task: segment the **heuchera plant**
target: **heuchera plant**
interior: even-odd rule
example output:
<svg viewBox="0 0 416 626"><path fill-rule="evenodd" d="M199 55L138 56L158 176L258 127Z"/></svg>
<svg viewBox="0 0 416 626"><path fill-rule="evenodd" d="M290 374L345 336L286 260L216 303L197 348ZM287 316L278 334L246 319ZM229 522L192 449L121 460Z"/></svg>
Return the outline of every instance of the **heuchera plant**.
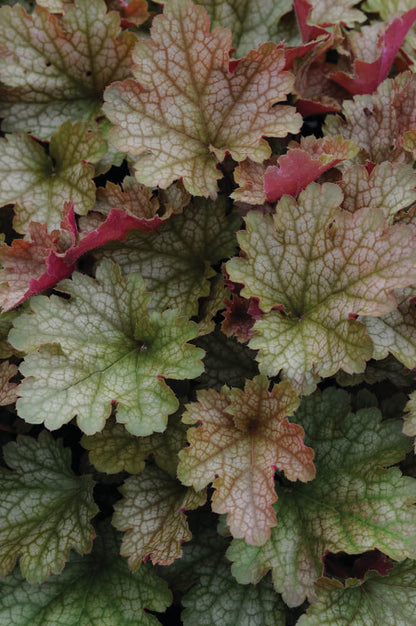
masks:
<svg viewBox="0 0 416 626"><path fill-rule="evenodd" d="M147 2L143 0L14 0L0 2L0 196L2 232L0 243L0 495L0 625L8 626L147 626L159 624L194 626L363 626L416 624L416 302L416 11L413 0L217 0Z"/></svg>

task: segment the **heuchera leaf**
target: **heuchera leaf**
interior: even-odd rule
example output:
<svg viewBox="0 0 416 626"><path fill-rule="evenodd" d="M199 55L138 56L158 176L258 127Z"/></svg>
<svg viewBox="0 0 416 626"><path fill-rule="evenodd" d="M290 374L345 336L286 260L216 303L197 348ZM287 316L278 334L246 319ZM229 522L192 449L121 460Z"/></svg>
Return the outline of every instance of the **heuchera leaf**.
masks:
<svg viewBox="0 0 416 626"><path fill-rule="evenodd" d="M10 344L7 338L10 331L13 325L13 321L18 314L15 312L4 312L0 314L0 359L5 359L18 352Z"/></svg>
<svg viewBox="0 0 416 626"><path fill-rule="evenodd" d="M316 477L311 483L280 487L278 501L274 506L279 522L267 543L263 547L250 546L242 540L234 540L226 555L234 562L232 571L240 583L257 583L271 568L275 587L289 606L297 606L307 597L312 601L315 597L313 582L322 574L322 558L326 551L356 554L376 547L394 559L415 558L416 546L414 531L416 512L411 504L416 499L416 480L402 476L398 468L384 469L405 456L412 442L401 433L401 420L381 421L381 414L376 408L364 409L355 414L349 414L348 393L332 388L304 399L294 418L304 426L307 435L305 439L315 449Z"/></svg>
<svg viewBox="0 0 416 626"><path fill-rule="evenodd" d="M237 583L231 574L229 564L223 560L203 565L199 568L200 574L199 580L183 598L182 603L185 608L181 615L184 626L205 626L209 624L227 624L227 626L286 626L286 614L285 607L281 599L275 592L270 579L264 579L257 585L243 586Z"/></svg>
<svg viewBox="0 0 416 626"><path fill-rule="evenodd" d="M259 376L247 382L244 390L223 388L220 393L213 390L202 390L198 392L198 403L190 404L182 418L185 423L192 424L198 421L200 427L188 430L189 447L179 453L178 477L185 485L193 485L198 491L212 481L215 492L212 499L212 510L218 513L228 513L227 522L234 537L244 537L250 544L261 545L270 537L270 529L276 525L276 518L271 505L277 498L274 488L274 475L276 468L283 470L289 480L308 481L314 479L313 451L303 445L303 429L284 418L298 407L298 397L288 383L281 383L268 392L268 379L264 376Z"/></svg>
<svg viewBox="0 0 416 626"><path fill-rule="evenodd" d="M55 440L44 430L37 439L21 435L16 442L8 443L3 449L5 461L10 469L0 468L1 499L0 506L0 544L1 548L0 572L3 576L14 568L19 556L22 575L30 582L42 582L52 573L59 573L67 560L71 549L84 553L90 551L95 533L90 521L98 509L93 500L92 492L94 484L90 476L75 476L71 469L71 451L63 447L61 440Z"/></svg>
<svg viewBox="0 0 416 626"><path fill-rule="evenodd" d="M339 581L323 578L319 579L316 586L319 601L308 609L307 614L302 616L296 626L330 626L343 623L353 626L377 626L381 624L396 626L404 624L411 624L414 619L416 608L416 564L409 559L402 563L396 564L393 570L389 572L387 576L381 576L376 572L369 572L364 581L352 578L347 580L343 586Z"/></svg>
<svg viewBox="0 0 416 626"><path fill-rule="evenodd" d="M49 429L57 429L77 415L78 426L87 434L93 434L102 429L111 412L112 403L117 403L117 421L124 423L131 433L142 436L165 430L168 415L179 407L174 394L166 384L163 378L193 378L201 373L203 351L186 343L196 336L197 325L179 317L176 311L148 312L147 307L150 295L146 293L143 280L139 274L130 274L125 281L116 266L106 262L97 267L97 280L75 272L72 279L60 283L59 289L73 296L69 301L56 296L38 296L31 301L32 312L21 316L14 322L15 328L9 335L11 344L29 352L20 368L25 379L19 388L18 414L29 423L45 423Z"/></svg>
<svg viewBox="0 0 416 626"><path fill-rule="evenodd" d="M416 436L416 392L414 392L409 395L409 399L407 404L405 408L405 416L404 420L403 431L406 435L411 436ZM416 439L414 447L416 454Z"/></svg>
<svg viewBox="0 0 416 626"><path fill-rule="evenodd" d="M21 6L0 8L0 76L6 87L1 89L0 115L4 118L2 129L8 131L27 131L43 139L47 139L55 129L67 119L78 120L91 120L100 113L104 88L113 81L126 79L131 73L131 52L137 39L133 33L127 31L120 34L119 15L115 12L106 13L106 6L103 0L75 0L74 6L70 6L61 21L42 7L37 7L29 17Z"/></svg>
<svg viewBox="0 0 416 626"><path fill-rule="evenodd" d="M151 219L155 217L159 208L159 202L157 198L152 196L152 190L138 183L135 178L128 176L124 178L121 186L108 181L105 188L97 188L96 193L96 202L94 210L108 214L112 208L118 208L123 210L128 214L140 218Z"/></svg>
<svg viewBox="0 0 416 626"><path fill-rule="evenodd" d="M157 215L151 219L137 218L120 209L112 209L107 218L101 219L95 229L85 233L78 233L73 207L67 205L60 229L48 233L46 225L33 222L29 225L29 239L13 239L11 247L0 241L0 261L2 265L0 272L0 306L5 310L11 309L30 297L56 285L59 281L70 276L75 269L77 260L84 254L114 239L123 240L126 234L133 229L147 231L156 229L162 221Z"/></svg>
<svg viewBox="0 0 416 626"><path fill-rule="evenodd" d="M302 137L300 145L292 142L287 153L279 158L276 166L267 167L264 177L264 189L267 201L277 201L284 195L297 196L307 185L315 180L322 174L344 160L354 158L359 150L355 143L344 139L340 136L332 138L323 138L317 139L312 136Z"/></svg>
<svg viewBox="0 0 416 626"><path fill-rule="evenodd" d="M369 37L369 30L379 27L374 25L362 28L358 36L362 43L362 56L354 61L354 75L341 71L331 74L331 79L339 84L352 94L370 94L374 92L382 81L386 79L392 64L400 48L407 33L416 19L416 7L393 20L389 25L385 25L377 37L376 50L372 49L370 53L367 46ZM377 57L373 60L369 61L370 54Z"/></svg>
<svg viewBox="0 0 416 626"><path fill-rule="evenodd" d="M345 195L341 207L349 211L353 212L364 207L371 207L382 210L388 222L392 222L395 215L401 210L409 207L416 202L416 173L411 165L403 164L392 164L386 161L373 168L371 173L365 165L354 164L343 171L342 179L338 183Z"/></svg>
<svg viewBox="0 0 416 626"><path fill-rule="evenodd" d="M395 78L383 81L373 95L362 95L354 96L353 100L345 100L342 109L345 121L338 116L327 116L323 129L325 136L333 136L341 134L346 139L352 139L362 148L363 156L375 163L380 163L384 161L402 161L406 158L406 154L403 150L403 138L406 132L416 127L416 76L408 72L400 74Z"/></svg>
<svg viewBox="0 0 416 626"><path fill-rule="evenodd" d="M58 228L63 217L64 202L71 201L77 214L85 214L93 207L95 200L95 186L92 180L94 169L87 162L97 162L106 153L106 144L100 132L87 132L87 124L82 122L73 124L68 120L52 135L48 156L40 144L28 135L11 135L0 141L0 205L16 204L13 225L14 229L22 233L26 233L30 220L46 224L49 229Z"/></svg>
<svg viewBox="0 0 416 626"><path fill-rule="evenodd" d="M361 11L352 7L356 4L358 4L358 0L309 0L309 2L304 1L303 4L308 5L312 8L307 20L312 24L317 24L325 26L341 23L352 28L356 22L364 22L366 18L365 14Z"/></svg>
<svg viewBox="0 0 416 626"><path fill-rule="evenodd" d="M387 315L379 318L364 317L359 319L366 324L367 330L374 344L374 349L373 358L378 359L385 358L389 352L392 354L408 368L412 369L416 367L416 291L413 287L396 291L398 302L398 308Z"/></svg>
<svg viewBox="0 0 416 626"><path fill-rule="evenodd" d="M12 404L16 401L17 397L16 391L17 385L16 383L10 382L10 378L14 377L18 370L17 366L6 361L0 363L0 406L6 406Z"/></svg>
<svg viewBox="0 0 416 626"><path fill-rule="evenodd" d="M180 411L169 417L169 423L164 433L155 433L147 437L137 437L128 432L123 425L118 423L112 417L108 420L103 431L91 436L82 435L81 445L89 451L89 459L97 470L110 474L126 471L131 474L139 473L145 468L145 460L151 453L158 466L175 477L178 460L177 455L186 443L186 427L180 420Z"/></svg>
<svg viewBox="0 0 416 626"><path fill-rule="evenodd" d="M144 278L147 290L153 293L149 306L158 309L172 306L187 315L195 315L198 311L198 299L209 295L210 286L208 280L215 275L212 265L233 254L237 246L235 233L241 220L236 214L226 215L226 202L222 198L215 202L198 199L181 214L172 216L168 221L160 226L157 233L131 233L122 244L114 243L95 253L96 258L109 259L119 264L123 273L139 271Z"/></svg>
<svg viewBox="0 0 416 626"><path fill-rule="evenodd" d="M194 195L217 197L217 179L222 176L216 166L228 153L238 162L248 157L261 162L270 156L272 150L262 136L281 137L299 130L302 120L293 107L277 104L285 99L293 84L293 76L283 70L285 61L283 49L271 43L262 44L257 51L251 51L230 73L229 66L229 54L232 45L230 30L218 27L209 33L209 18L204 8L194 5L188 0L171 0L165 7L164 15L155 17L151 31L152 41L139 41L134 53L135 68L134 75L140 82L130 80L111 86L106 92L105 113L115 125L108 138L119 149L138 157L136 175L138 180L150 187L157 185L164 188L177 179L181 178L187 190Z"/></svg>
<svg viewBox="0 0 416 626"><path fill-rule="evenodd" d="M114 505L114 514L111 522L117 529L125 531L121 547L121 555L127 556L130 569L135 572L144 560L150 558L153 564L169 565L182 554L181 543L190 540L192 536L186 520L185 510L195 509L204 504L206 500L206 491L195 492L192 488L185 488L173 477L155 466L149 466L138 476L130 476L119 489L124 497Z"/></svg>
<svg viewBox="0 0 416 626"><path fill-rule="evenodd" d="M366 0L362 6L363 10L367 12L374 13L379 13L381 18L385 20L393 13L401 11L406 11L414 8L413 0Z"/></svg>
<svg viewBox="0 0 416 626"><path fill-rule="evenodd" d="M227 270L232 280L245 284L241 295L258 297L260 308L267 313L254 325L255 335L249 344L252 349L259 349L258 359L261 373L274 376L281 370L303 394L313 391L318 376L331 376L341 367L349 373L362 371L372 352L371 340L366 336L364 325L352 318L352 314L380 316L393 310L398 305L391 289L411 284L415 279L415 243L409 230L396 226L386 227L382 211L363 209L352 214L339 209L343 196L338 186L330 183L319 185L312 183L300 194L298 202L285 195L278 204L274 216L251 212L246 218L247 231L239 233L239 242L245 256L228 261Z"/></svg>
<svg viewBox="0 0 416 626"><path fill-rule="evenodd" d="M350 375L341 370L336 376L336 380L339 385L347 387L358 385L365 382L371 385L388 380L392 382L395 387L399 388L408 388L413 386L415 382L415 377L414 373L405 368L402 364L390 355L379 361L370 361L367 365L366 369L363 373Z"/></svg>
<svg viewBox="0 0 416 626"><path fill-rule="evenodd" d="M281 18L292 9L292 0L283 0L276 3L275 0L201 0L197 3L204 6L210 16L212 27L225 27L231 30L237 57L248 55L249 51L257 48L262 42L269 41L279 42L284 36L284 30L279 23Z"/></svg>
<svg viewBox="0 0 416 626"><path fill-rule="evenodd" d="M172 601L172 596L165 582L158 577L151 566L144 564L137 573L133 574L129 571L126 561L119 554L119 542L115 530L108 525L102 525L95 540L92 553L83 557L73 554L60 576L51 576L43 585L35 585L26 583L17 571L0 581L0 621L17 626L57 626L106 626L158 626L161 622L155 617L146 610L163 612Z"/></svg>

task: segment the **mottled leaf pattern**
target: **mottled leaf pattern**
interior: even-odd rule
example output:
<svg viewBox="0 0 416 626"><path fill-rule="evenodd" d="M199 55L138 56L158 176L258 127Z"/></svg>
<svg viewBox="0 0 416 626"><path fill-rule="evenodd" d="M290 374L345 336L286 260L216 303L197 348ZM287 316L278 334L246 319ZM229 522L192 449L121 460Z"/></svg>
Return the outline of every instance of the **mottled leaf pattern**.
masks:
<svg viewBox="0 0 416 626"><path fill-rule="evenodd" d="M17 398L16 389L18 385L14 382L10 382L10 379L15 376L18 370L17 366L6 361L0 363L0 406L6 406L15 402Z"/></svg>

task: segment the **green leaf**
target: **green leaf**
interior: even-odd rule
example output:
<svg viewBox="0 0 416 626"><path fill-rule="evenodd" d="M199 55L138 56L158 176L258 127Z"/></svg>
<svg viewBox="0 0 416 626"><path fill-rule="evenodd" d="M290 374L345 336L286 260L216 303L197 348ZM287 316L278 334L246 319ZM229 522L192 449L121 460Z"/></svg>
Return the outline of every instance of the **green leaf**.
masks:
<svg viewBox="0 0 416 626"><path fill-rule="evenodd" d="M364 317L360 319L366 324L368 333L374 344L374 348L373 359L384 359L390 352L408 368L412 369L416 367L416 314L415 303L416 295L414 287L396 291L398 302L398 308L385 316L378 318Z"/></svg>
<svg viewBox="0 0 416 626"><path fill-rule="evenodd" d="M175 180L181 178L186 189L194 195L217 197L217 180L222 176L216 165L223 160L228 152L235 161L242 161L247 157L260 162L271 155L270 147L263 137L282 137L299 131L301 119L293 107L277 104L285 100L293 85L293 76L284 70L285 58L283 49L270 42L261 45L257 51L251 51L230 73L229 68L229 55L232 47L231 32L225 28L217 28L210 32L210 21L205 9L186 0L170 0L162 14L154 18L151 31L152 40L138 42L133 55L135 66L132 72L139 82L129 80L113 85L106 91L104 111L115 127L110 133L109 139L117 149L138 157L136 176L138 181L150 187L157 186L165 188Z"/></svg>
<svg viewBox="0 0 416 626"><path fill-rule="evenodd" d="M254 326L255 335L248 346L259 350L258 359L261 372L274 377L280 370L303 393L312 393L319 378L333 375L340 367L349 373L362 372L366 362L372 355L372 342L366 334L364 325L351 317L357 315L382 316L398 306L392 289L415 282L415 243L410 230L398 226L386 227L382 211L364 208L352 214L339 208L343 196L338 186L330 183L320 185L312 183L299 195L299 201L284 195L273 215L263 215L259 212L250 212L246 218L247 231L240 233L238 239L245 256L228 261L227 269L233 281L246 284L241 293L244 297L259 297L259 307L267 313Z"/></svg>
<svg viewBox="0 0 416 626"><path fill-rule="evenodd" d="M180 215L175 215L161 225L156 234L134 231L122 242L111 243L94 254L99 258L109 259L119 264L123 273L140 272L145 281L146 289L153 293L150 303L150 308L158 310L168 307L178 309L181 313L190 316L198 313L198 299L209 295L210 287L209 278L215 275L212 265L233 254L236 250L237 244L235 232L239 227L240 219L236 214L226 215L225 199L214 202L207 200L197 200Z"/></svg>
<svg viewBox="0 0 416 626"><path fill-rule="evenodd" d="M9 312L2 312L0 315L0 358L3 359L7 358L16 353L16 351L10 344L7 339L9 332L13 325L13 321L18 314L14 310Z"/></svg>
<svg viewBox="0 0 416 626"><path fill-rule="evenodd" d="M147 437L137 437L128 432L123 425L118 423L111 417L107 422L105 428L101 432L91 436L82 435L81 445L88 450L90 461L98 471L113 474L120 472L124 470L132 474L141 472L145 466L145 459L152 453L158 466L170 474L175 475L178 461L178 453L186 443L186 427L181 421L180 416L181 410L169 417L169 424L163 433L155 433Z"/></svg>
<svg viewBox="0 0 416 626"><path fill-rule="evenodd" d="M341 23L352 28L356 22L364 22L366 18L365 14L360 10L353 8L353 5L358 4L358 0L312 0L309 4L312 8L310 15L308 17L308 22L315 24L329 25Z"/></svg>
<svg viewBox="0 0 416 626"><path fill-rule="evenodd" d="M413 387L415 383L415 378L414 373L407 371L402 364L390 355L384 359L377 361L370 361L363 373L350 375L340 370L336 377L337 383L344 387L359 385L364 382L372 385L387 380L391 381L392 384L399 388L404 388Z"/></svg>
<svg viewBox="0 0 416 626"><path fill-rule="evenodd" d="M117 402L117 422L124 423L131 433L142 436L165 430L168 415L178 409L178 402L163 378L181 379L197 377L201 372L203 351L186 343L196 336L197 326L171 310L147 313L147 305L150 297L145 291L143 280L138 273L130 274L124 281L116 265L106 262L97 267L97 280L74 272L72 280L61 281L59 289L73 296L69 301L59 297L37 296L31 300L32 313L24 314L15 321L15 329L8 335L11 343L23 350L30 352L19 369L26 378L19 387L18 414L29 423L44 423L50 429L56 429L77 415L78 426L88 435L101 430L110 414L112 403Z"/></svg>
<svg viewBox="0 0 416 626"><path fill-rule="evenodd" d="M286 38L284 30L279 22L284 15L292 10L292 0L282 0L278 2L271 0L199 0L198 4L204 6L210 16L212 27L225 27L231 30L237 57L244 57L251 49L256 49L258 45L266 41L279 41Z"/></svg>
<svg viewBox="0 0 416 626"><path fill-rule="evenodd" d="M401 433L401 420L381 421L381 413L374 408L360 410L355 414L349 414L348 394L342 390L328 389L322 394L318 391L312 396L304 398L294 417L306 430L305 442L315 449L316 479L310 483L281 486L275 510L279 523L272 531L269 541L262 547L251 546L241 540L235 540L226 554L234 563L232 571L240 583L257 583L271 568L275 587L289 606L297 606L307 598L315 600L314 582L322 573L322 558L326 551L353 554L376 548L395 559L416 558L416 540L415 535L416 511L412 504L416 499L416 480L402 476L397 467L384 469L404 458L412 442Z"/></svg>
<svg viewBox="0 0 416 626"><path fill-rule="evenodd" d="M102 527L95 541L92 554L82 557L72 554L69 562L59 576L52 576L42 585L30 585L24 581L17 571L0 581L0 622L17 626L104 626L156 626L160 624L156 617L147 613L147 610L162 612L171 604L172 597L165 582L157 576L152 568L146 564L134 575L129 571L126 561L119 554L119 547L116 532L109 527Z"/></svg>
<svg viewBox="0 0 416 626"><path fill-rule="evenodd" d="M381 19L386 20L390 17L391 14L396 13L402 11L406 11L410 10L414 8L414 0L368 0L360 7L365 11L371 13L376 13L376 12L380 14Z"/></svg>
<svg viewBox="0 0 416 626"><path fill-rule="evenodd" d="M367 573L364 581L356 579L348 579L344 587L340 582L323 578L318 581L316 588L318 595L319 601L308 609L307 613L297 622L297 626L333 626L337 624L347 624L351 626L380 626L401 626L413 623L416 611L416 565L414 561L408 560L398 564L385 576L381 576L376 572L372 571Z"/></svg>
<svg viewBox="0 0 416 626"><path fill-rule="evenodd" d="M2 495L0 506L0 574L4 575L13 569L19 556L21 573L30 582L42 582L52 573L59 573L63 568L72 548L81 553L90 552L95 534L90 522L98 509L92 498L93 482L90 476L75 476L71 469L71 452L64 447L61 440L56 441L44 430L37 440L26 436L20 436L16 442L8 443L4 448L4 459L10 469L0 468L0 488Z"/></svg>
<svg viewBox="0 0 416 626"><path fill-rule="evenodd" d="M106 144L100 132L87 133L87 123L72 124L68 120L52 135L48 156L40 144L28 135L9 135L8 139L0 140L0 205L16 204L15 211L14 228L19 232L26 232L30 220L46 224L49 230L59 228L63 215L64 202L73 201L75 211L79 214L85 214L93 207L95 200L95 186L92 180L94 169L86 162L96 162L106 153Z"/></svg>
<svg viewBox="0 0 416 626"><path fill-rule="evenodd" d="M285 607L281 599L274 591L271 580L265 579L255 586L254 585L244 586L237 583L231 574L229 565L223 558L220 562L200 566L200 579L184 597L182 603L185 608L182 614L183 626L215 626L219 624L223 626L286 626L286 616Z"/></svg>
<svg viewBox="0 0 416 626"><path fill-rule="evenodd" d="M206 500L206 495L205 491L196 492L192 489L185 488L174 478L165 472L154 466L149 466L138 476L130 476L124 483L120 489L123 499L115 504L112 523L119 530L127 531L122 538L121 554L128 557L129 568L133 571L137 571L143 561L150 557L153 564L168 565L182 555L181 543L191 540L192 535L189 529L185 515L185 510L195 509L204 504Z"/></svg>
<svg viewBox="0 0 416 626"><path fill-rule="evenodd" d="M269 380L264 376L259 376L247 382L244 390L225 387L219 393L213 390L202 390L198 392L198 402L188 405L182 419L187 424L199 423L199 427L188 430L189 446L179 453L178 477L184 485L193 485L197 491L212 482L215 490L212 500L212 510L218 513L228 513L227 522L234 537L244 537L247 542L257 545L265 543L270 535L270 529L276 525L276 519L272 504L277 498L274 486L274 476L276 468L283 470L289 480L311 481L315 475L312 450L303 445L304 430L296 424L291 423L285 418L297 408L299 400L296 393L286 381L275 386L268 392Z"/></svg>
<svg viewBox="0 0 416 626"><path fill-rule="evenodd" d="M134 34L126 31L120 34L119 17L116 12L107 13L105 2L101 0L75 0L74 6L69 7L62 21L38 5L30 17L20 6L0 8L0 68L3 83L7 87L1 89L0 115L4 118L3 131L28 131L43 139L47 139L59 125L69 118L73 120L87 120L91 123L100 112L104 88L113 81L122 80L131 74L131 52L137 40Z"/></svg>

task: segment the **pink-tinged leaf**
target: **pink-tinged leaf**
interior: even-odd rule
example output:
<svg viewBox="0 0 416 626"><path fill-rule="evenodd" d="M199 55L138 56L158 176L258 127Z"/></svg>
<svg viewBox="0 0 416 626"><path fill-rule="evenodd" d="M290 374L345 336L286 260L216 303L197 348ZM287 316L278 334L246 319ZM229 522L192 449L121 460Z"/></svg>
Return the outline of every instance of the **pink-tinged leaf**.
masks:
<svg viewBox="0 0 416 626"><path fill-rule="evenodd" d="M312 9L312 4L306 0L294 0L293 4L299 28L303 42L309 42L319 37L328 35L328 31L321 27L308 23L308 19Z"/></svg>
<svg viewBox="0 0 416 626"><path fill-rule="evenodd" d="M131 32L120 32L120 18L116 12L108 12L104 0L76 0L67 10L61 19L38 5L30 16L19 6L0 8L0 70L2 83L0 112L3 119L3 131L27 131L43 139L47 139L55 129L67 119L91 121L101 112L102 96L105 87L114 81L126 79L131 73L131 52L138 38Z"/></svg>
<svg viewBox="0 0 416 626"><path fill-rule="evenodd" d="M338 116L327 116L323 129L326 136L333 136L341 134L346 139L353 139L362 149L362 157L376 163L380 163L384 161L401 162L405 160L412 162L411 156L403 150L403 141L407 132L416 128L416 75L409 72L400 74L394 79L387 79L381 83L374 94L356 95L353 99L344 101L342 113L345 119Z"/></svg>
<svg viewBox="0 0 416 626"><path fill-rule="evenodd" d="M382 576L388 575L389 571L394 567L394 563L384 554L377 550L373 550L357 558L353 566L353 575L361 579L364 579L365 575L368 571L376 571Z"/></svg>
<svg viewBox="0 0 416 626"><path fill-rule="evenodd" d="M353 158L357 153L359 149L353 141L345 140L340 136L333 138L323 138L317 139L312 136L302 138L300 144L291 143L288 152L279 158L276 166L270 166L266 169L264 177L264 188L267 200L272 201L278 200L284 195L297 196L307 185L315 180L322 174L344 160Z"/></svg>
<svg viewBox="0 0 416 626"><path fill-rule="evenodd" d="M198 508L206 502L206 491L195 492L192 488L183 487L174 477L154 466L148 466L139 476L129 476L120 489L123 499L115 504L112 523L118 530L125 531L120 551L122 555L128 557L128 563L131 570L136 571L144 560L150 559L153 564L168 565L182 555L182 543L192 538L184 511Z"/></svg>
<svg viewBox="0 0 416 626"><path fill-rule="evenodd" d="M212 481L215 492L212 499L212 509L218 513L228 513L227 522L234 537L244 538L249 544L262 545L269 538L272 527L276 526L276 518L272 505L277 499L274 484L275 469L283 470L289 480L307 482L314 478L313 450L303 444L304 430L285 418L297 408L299 401L297 394L286 381L275 386L268 392L269 380L264 376L259 376L246 383L245 390L223 387L220 393L213 390L203 390L198 393L198 402L188 405L183 421L190 424L197 422L201 425L188 431L189 446L179 454L178 478L186 485L192 485L199 490Z"/></svg>
<svg viewBox="0 0 416 626"><path fill-rule="evenodd" d="M247 342L253 337L253 328L255 321L261 318L262 313L257 304L256 300L252 298L246 299L234 293L231 297L224 300L226 310L222 314L224 319L221 325L221 329L224 334L228 336L236 336L240 342Z"/></svg>
<svg viewBox="0 0 416 626"><path fill-rule="evenodd" d="M115 10L120 13L121 21L121 27L124 29L141 25L147 21L150 16L146 0L106 0L108 10Z"/></svg>
<svg viewBox="0 0 416 626"><path fill-rule="evenodd" d="M272 43L262 44L257 51L252 51L234 67L232 74L229 69L229 55L232 45L229 29L217 28L210 32L210 22L206 10L186 0L172 0L165 6L164 14L155 18L151 29L152 41L139 41L134 53L135 68L133 73L139 82L129 80L112 85L106 92L105 112L115 126L108 137L116 148L138 157L136 179L150 187L157 185L165 189L174 180L181 178L186 189L194 195L217 196L217 180L222 176L216 165L229 153L235 161L241 161L248 157L260 162L270 156L271 149L262 136L279 137L298 132L301 121L294 108L276 103L284 101L293 84L293 76L284 70L285 60L283 49Z"/></svg>
<svg viewBox="0 0 416 626"><path fill-rule="evenodd" d="M122 209L129 215L140 218L151 219L155 217L159 208L159 202L156 197L152 197L153 193L151 189L139 184L133 177L129 176L124 178L121 186L108 181L105 188L97 188L96 197L96 203L93 210L108 214L112 208Z"/></svg>
<svg viewBox="0 0 416 626"><path fill-rule="evenodd" d="M17 383L10 382L10 379L15 376L18 370L17 366L8 362L9 361L5 361L0 364L0 406L6 406L14 403L17 399L17 395L16 391L17 387Z"/></svg>
<svg viewBox="0 0 416 626"><path fill-rule="evenodd" d="M379 35L377 43L377 58L369 62L358 58L354 62L354 76L341 71L337 71L331 75L331 79L338 83L350 93L354 95L359 94L370 94L374 92L382 81L386 79L392 64L399 50L408 31L416 20L416 7L400 17L398 17ZM365 38L366 32L365 26L360 35ZM364 58L368 59L367 54ZM371 26L367 28L375 28Z"/></svg>
<svg viewBox="0 0 416 626"><path fill-rule="evenodd" d="M61 229L48 234L46 225L32 222L29 227L30 240L15 239L10 246L0 242L0 261L3 267L0 271L0 284L2 288L0 295L0 304L4 311L16 306L29 297L54 286L61 280L70 276L75 269L77 260L84 254L113 240L122 240L129 231L135 229L146 231L155 230L163 220L157 216L150 220L134 217L119 209L112 209L103 223L83 236L79 236L72 207L67 206L67 214L61 224Z"/></svg>

